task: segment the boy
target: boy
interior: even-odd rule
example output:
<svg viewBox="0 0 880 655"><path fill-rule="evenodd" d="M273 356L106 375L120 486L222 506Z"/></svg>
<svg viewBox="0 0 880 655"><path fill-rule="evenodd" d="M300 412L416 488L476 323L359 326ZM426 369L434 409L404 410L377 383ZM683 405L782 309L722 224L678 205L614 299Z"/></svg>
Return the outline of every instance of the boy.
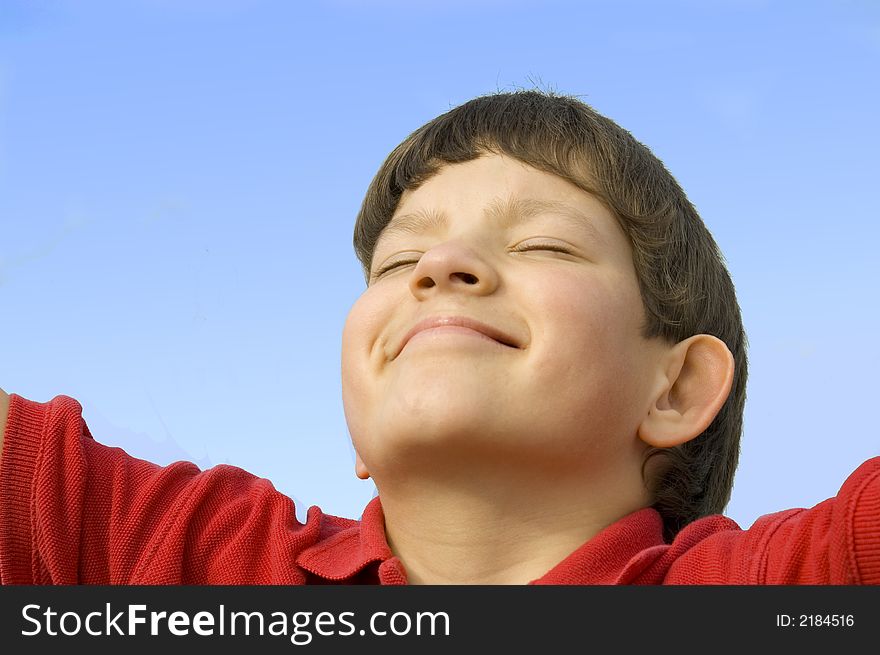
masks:
<svg viewBox="0 0 880 655"><path fill-rule="evenodd" d="M0 469L0 575L3 583L245 584L410 583L527 584L877 584L880 578L880 457L867 461L846 480L838 496L815 507L763 516L746 532L720 514L729 498L739 450L746 377L745 339L734 289L712 237L664 165L622 128L573 98L531 91L479 97L431 121L392 151L369 187L355 226L355 245L368 285L348 316L343 334L342 371L345 415L357 454L356 475L373 478L379 493L358 521L329 516L312 506L304 525L297 521L292 503L267 482L228 465L201 472L188 462L160 468L93 441L76 401L61 395L46 404L0 394L8 415Z"/></svg>

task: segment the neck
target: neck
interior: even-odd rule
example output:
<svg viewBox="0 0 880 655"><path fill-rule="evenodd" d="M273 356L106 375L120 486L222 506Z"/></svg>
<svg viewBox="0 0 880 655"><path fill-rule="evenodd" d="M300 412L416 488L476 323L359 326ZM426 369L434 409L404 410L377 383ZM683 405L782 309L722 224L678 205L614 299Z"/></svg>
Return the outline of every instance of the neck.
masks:
<svg viewBox="0 0 880 655"><path fill-rule="evenodd" d="M386 523L386 533L391 551L404 563L410 584L525 584L542 576L580 546L616 520L648 504L639 479L622 481L619 476L607 476L603 479L588 475L564 478L541 475L535 479L511 478L509 469L491 471L471 472L442 477L427 472L423 475L411 475L405 480L377 481Z"/></svg>

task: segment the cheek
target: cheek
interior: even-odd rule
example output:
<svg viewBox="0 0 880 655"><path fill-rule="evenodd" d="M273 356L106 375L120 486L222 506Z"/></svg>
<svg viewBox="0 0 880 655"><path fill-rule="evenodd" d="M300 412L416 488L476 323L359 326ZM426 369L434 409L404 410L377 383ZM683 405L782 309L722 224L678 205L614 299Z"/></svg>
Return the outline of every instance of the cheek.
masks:
<svg viewBox="0 0 880 655"><path fill-rule="evenodd" d="M342 338L341 360L342 390L343 407L352 437L360 432L361 423L366 419L376 391L376 385L372 383L376 366L376 357L381 354L376 348L381 346L378 341L383 326L387 324L388 316L384 308L390 305L374 290L367 289L353 305L345 321Z"/></svg>
<svg viewBox="0 0 880 655"><path fill-rule="evenodd" d="M543 428L551 434L575 434L576 438L571 447L588 451L592 458L607 449L610 458L629 452L620 448L622 435L634 435L640 419L639 415L646 377L640 335L641 300L639 294L622 281L610 279L562 280L531 296L536 299L530 312L536 326L535 345L529 361L530 385L535 406L544 407ZM590 434L590 439L581 439L587 428Z"/></svg>
<svg viewBox="0 0 880 655"><path fill-rule="evenodd" d="M379 338L390 317L389 308L394 307L394 301L380 291L374 288L365 290L352 306L346 318L343 330L342 341L342 354L344 367L370 359Z"/></svg>
<svg viewBox="0 0 880 655"><path fill-rule="evenodd" d="M605 388L612 381L619 385L625 383L624 377L634 373L639 347L642 310L640 296L629 280L612 277L588 279L574 277L555 280L530 294L534 301L535 341L541 348L534 354L540 358L539 366L550 377L552 371L571 388L578 387L585 391L584 386Z"/></svg>
<svg viewBox="0 0 880 655"><path fill-rule="evenodd" d="M637 290L631 287L628 281L615 278L599 278L585 279L577 277L555 279L530 295L538 306L537 314L548 330L558 331L578 340L575 335L580 335L579 340L583 340L587 334L602 340L623 338L638 332L641 313L641 300Z"/></svg>

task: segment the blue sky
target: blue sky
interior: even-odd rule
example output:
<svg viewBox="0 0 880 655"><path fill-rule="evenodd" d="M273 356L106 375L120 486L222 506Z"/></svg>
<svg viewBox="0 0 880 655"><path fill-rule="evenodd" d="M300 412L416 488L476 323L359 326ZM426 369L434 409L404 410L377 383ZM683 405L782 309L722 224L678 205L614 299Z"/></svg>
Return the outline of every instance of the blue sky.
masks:
<svg viewBox="0 0 880 655"><path fill-rule="evenodd" d="M537 85L577 96L625 127L656 153L686 190L724 252L737 289L750 342L750 375L742 458L728 514L745 527L764 512L814 504L835 494L846 476L866 458L880 454L875 408L878 364L878 202L880 5L873 2L663 2L339 1L306 3L225 1L31 2L0 2L0 293L3 349L0 387L41 402L63 393L78 399L95 438L161 464L188 458L203 466L230 462L268 479L297 502L299 516L313 503L334 514L357 517L375 489L356 478L340 393L339 357L342 321L364 284L351 244L351 229L365 189L388 152L421 124L476 95Z"/></svg>

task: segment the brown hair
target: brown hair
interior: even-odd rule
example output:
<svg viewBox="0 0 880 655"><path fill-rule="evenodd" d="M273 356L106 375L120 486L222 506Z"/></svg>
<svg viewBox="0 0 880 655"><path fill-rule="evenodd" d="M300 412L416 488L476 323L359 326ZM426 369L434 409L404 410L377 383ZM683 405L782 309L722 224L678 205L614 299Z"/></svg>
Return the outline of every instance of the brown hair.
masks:
<svg viewBox="0 0 880 655"><path fill-rule="evenodd" d="M369 186L354 228L354 247L368 280L375 242L393 214L404 190L413 190L436 173L443 165L469 161L488 153L501 153L560 177L598 198L611 210L630 239L646 315L644 338L662 337L672 344L701 333L713 335L724 341L736 360L732 390L715 419L700 436L674 448L650 450L644 465L656 455L660 464L647 482L653 498L653 506L663 517L666 539L671 539L683 526L699 517L722 512L729 501L739 454L747 373L746 340L734 287L716 243L678 183L655 156L631 134L575 97L534 89L480 96L444 113L413 132L389 154Z"/></svg>

